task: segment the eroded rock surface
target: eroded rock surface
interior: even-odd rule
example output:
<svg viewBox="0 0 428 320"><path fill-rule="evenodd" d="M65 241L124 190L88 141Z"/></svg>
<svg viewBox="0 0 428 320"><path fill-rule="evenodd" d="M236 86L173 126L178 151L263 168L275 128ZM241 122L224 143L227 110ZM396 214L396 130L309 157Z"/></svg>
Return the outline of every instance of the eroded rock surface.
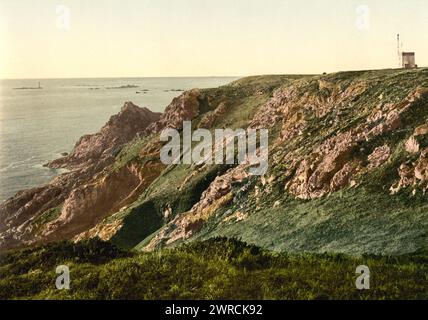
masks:
<svg viewBox="0 0 428 320"><path fill-rule="evenodd" d="M119 113L113 116L99 132L95 134L82 136L76 144L71 153L67 156L50 162L48 166L52 168L64 168L73 169L90 166L95 166L101 168L107 164L111 163L114 158L114 153L119 151L119 147L135 138L138 133L143 131L151 124L160 119L161 114L152 112L146 108L141 108L135 105L131 102L126 102Z"/></svg>
<svg viewBox="0 0 428 320"><path fill-rule="evenodd" d="M0 205L0 248L8 248L41 241L67 239L93 225L110 212L122 204L127 203L126 199L136 197L131 194L143 181L137 167L127 166L117 172L111 173L103 170L114 162L114 153L124 144L135 138L139 132L143 131L152 123L160 119L160 114L152 112L146 108L140 108L128 101L118 114L113 116L99 133L82 137L69 155L48 164L50 168L66 168L72 171L57 177L50 183L45 186L24 191ZM55 207L61 212L58 217L49 215L48 211ZM44 222L43 226L37 225L39 220ZM51 224L45 220L54 219Z"/></svg>
<svg viewBox="0 0 428 320"><path fill-rule="evenodd" d="M129 103L96 134L82 137L70 154L49 164L53 168L67 168L71 171L57 177L48 185L21 192L0 206L0 250L34 243L67 239L81 240L90 237L100 237L107 240L119 235L125 246L134 247L141 242L147 251L179 243L204 232L207 225L211 228L211 219L218 219L218 224L247 224L256 212L274 208L280 213L290 200L301 202L318 201L338 191L354 191L362 189L369 179L384 179L370 183L389 195L407 188L426 192L428 185L428 115L426 111L428 96L426 71L393 71L351 72L320 76L267 77L251 77L220 88L188 91L173 100L163 114L156 114ZM269 171L263 176L251 176L248 163L230 165L221 168L206 164L166 166L160 162L159 153L163 144L159 139L159 133L165 128L181 129L183 121L193 120L196 128L212 129L233 127L269 129ZM125 235L131 229L132 238ZM269 222L257 221L264 226Z"/></svg>

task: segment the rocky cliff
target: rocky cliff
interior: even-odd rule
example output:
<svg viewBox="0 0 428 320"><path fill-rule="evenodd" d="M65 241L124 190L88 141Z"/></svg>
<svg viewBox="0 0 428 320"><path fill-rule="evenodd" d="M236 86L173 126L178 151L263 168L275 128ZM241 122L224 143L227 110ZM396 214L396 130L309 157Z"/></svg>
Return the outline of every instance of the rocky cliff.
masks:
<svg viewBox="0 0 428 320"><path fill-rule="evenodd" d="M189 91L174 99L161 116L129 103L95 135L82 137L68 157L51 162L50 167L71 169L46 186L20 193L0 206L0 245L2 249L35 243L65 239L79 240L96 236L113 242L122 247L151 250L184 242L222 236L238 238L270 249L295 251L397 254L415 251L428 245L428 170L428 69L347 72L315 76L265 76L245 78L219 88ZM212 130L219 128L269 128L269 171L263 176L251 176L246 165L165 165L160 162L160 131L166 127L180 129L184 120L191 120L196 127Z"/></svg>
<svg viewBox="0 0 428 320"><path fill-rule="evenodd" d="M128 203L126 198L133 190L138 189L145 179L141 177L138 166L130 164L113 172L107 169L114 161L116 155L126 143L132 140L141 132L145 131L149 125L160 119L160 114L152 112L146 108L140 108L127 101L118 114L111 117L107 124L96 134L83 136L76 144L71 153L67 156L46 165L53 168L66 168L70 171L59 176L46 186L20 192L0 206L0 247L7 248L40 242L55 240L67 239L91 227L113 210L123 203Z"/></svg>

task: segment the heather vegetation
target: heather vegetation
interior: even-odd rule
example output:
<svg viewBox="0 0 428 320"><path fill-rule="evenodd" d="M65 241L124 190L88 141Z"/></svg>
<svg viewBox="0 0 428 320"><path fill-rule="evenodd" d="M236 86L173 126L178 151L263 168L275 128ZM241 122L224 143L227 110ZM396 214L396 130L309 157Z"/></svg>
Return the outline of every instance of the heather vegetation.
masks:
<svg viewBox="0 0 428 320"><path fill-rule="evenodd" d="M163 114L155 114L129 103L97 134L83 137L69 156L53 162L54 166L72 169L46 186L22 192L0 206L0 251L15 248L29 248L5 253L0 263L0 298L123 299L403 299L427 298L428 195L428 68L408 70L387 70L344 72L320 75L285 75L248 77L218 88L186 91L172 101ZM245 165L192 164L168 165L160 161L161 142L158 135L165 127L182 131L183 121L191 121L193 129L269 129L269 169L264 176L252 176ZM68 264L72 273L71 291L59 291L54 288L55 268L59 264ZM372 273L372 288L366 291L355 290L355 270L358 265L367 265ZM70 239L82 241L46 244Z"/></svg>
<svg viewBox="0 0 428 320"><path fill-rule="evenodd" d="M7 299L221 299L424 299L428 299L426 288L428 269L427 265L428 259L427 252L422 251L409 255L380 257L372 255L352 257L341 254L298 254L276 253L232 239L214 238L203 242L196 242L171 249L147 253L123 251L110 244L95 239L74 244L67 242L11 252L2 255L0 262L0 299ZM54 281L58 275L54 272L57 265L69 265L71 279L70 290L56 290ZM355 281L358 276L355 272L356 267L363 264L367 265L371 270L370 290L356 290Z"/></svg>

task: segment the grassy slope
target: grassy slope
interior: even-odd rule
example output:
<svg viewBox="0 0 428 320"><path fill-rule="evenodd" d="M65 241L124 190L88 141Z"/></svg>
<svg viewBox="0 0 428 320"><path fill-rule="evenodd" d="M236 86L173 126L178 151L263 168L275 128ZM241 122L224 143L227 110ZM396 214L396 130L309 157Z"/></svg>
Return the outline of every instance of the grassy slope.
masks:
<svg viewBox="0 0 428 320"><path fill-rule="evenodd" d="M280 251L298 252L305 251L322 253L327 252L341 252L358 255L369 252L379 254L401 254L415 251L421 248L428 247L428 202L421 197L415 197L408 201L399 197L391 197L383 192L373 192L363 187L355 189L351 189L333 194L326 198L309 201L290 199L276 208L266 207L257 211L250 211L249 219L239 222L224 222L223 212L218 213L194 240L195 241L217 236L232 237L270 249Z"/></svg>
<svg viewBox="0 0 428 320"><path fill-rule="evenodd" d="M148 190L141 195L139 199L117 217L124 218L124 227L111 239L114 243L124 248L130 249L147 240L165 223L162 218L162 214L166 207L170 206L175 215L188 211L200 198L202 193L217 176L229 168L225 166L213 166L195 175L189 183L182 189L178 190L184 181L195 169L190 165L174 165L168 167L151 185ZM213 127L218 128L226 127L234 129L247 127L259 107L268 100L274 90L282 85L290 83L295 80L304 78L304 76L291 76L273 75L271 76L256 76L234 81L229 85L211 89L202 90L203 94L210 97L209 105L203 107L205 112L213 110L222 102L226 102L228 109L227 113L215 121ZM131 159L135 159L146 141L141 139L131 143L118 155L116 167L122 165ZM194 126L198 124L204 114L203 113L191 122ZM256 91L263 91L264 94L256 95ZM106 220L111 221L111 218Z"/></svg>
<svg viewBox="0 0 428 320"><path fill-rule="evenodd" d="M347 299L428 299L427 288L428 198L420 193L410 196L411 190L406 190L394 196L389 195L388 188L397 177L397 168L406 158L402 145L412 131L407 130L377 139L365 148L368 154L374 147L387 143L396 148L390 162L376 170L355 188L343 190L318 200L306 201L294 199L283 192L283 181L274 186L274 191L258 205L252 192L243 195L231 206L220 209L192 242L184 246L152 253L123 252L110 245L93 240L76 244L59 244L8 253L0 258L0 298L10 298L167 299L309 299L324 298ZM259 106L268 100L275 88L298 81L304 90L318 90L314 84L319 77L349 84L350 78L375 79L369 96L355 102L351 108L345 110L347 127L359 123L381 92L389 101L399 101L418 85L428 86L426 69L412 72L394 70L346 73L314 77L265 76L247 78L217 89L205 90L212 96L211 109L226 99L231 108L214 126L245 127ZM174 214L185 212L194 204L215 176L226 168L213 167L196 175L180 192L177 188L193 170L188 166L174 166L167 169L135 203L126 210L109 218L105 222L124 217L124 227L112 240L123 248L132 248L151 236L164 224L161 214L167 204L171 205ZM320 143L338 130L325 119L313 120L310 128L318 135L304 136L288 142L286 149ZM55 291L55 265L66 264L71 267L72 287L70 291ZM362 264L368 265L372 272L372 289L363 293L355 289L355 267ZM136 158L147 141L137 139L123 149L117 158L115 169ZM428 120L428 110L425 105L416 113L410 113L404 123L409 129ZM239 222L223 222L226 212L242 210L249 214L249 219ZM217 236L235 237L281 253L269 252L231 240L213 240ZM360 256L364 251L395 256ZM335 253L319 254L326 251L353 254L348 256ZM264 95L253 95L259 89L266 89ZM278 207L272 207L276 200L282 201ZM420 254L402 255L417 250ZM296 254L302 251L310 251L316 253ZM280 166L270 169L281 172ZM382 79L385 83L377 83L377 79ZM211 239L206 242L193 241Z"/></svg>
<svg viewBox="0 0 428 320"><path fill-rule="evenodd" d="M428 247L428 197L419 191L415 196L411 196L412 189L404 190L396 195L390 195L389 188L398 178L397 169L403 163L412 159L404 150L403 144L413 132L414 128L428 121L428 101L422 101L402 117L402 126L399 131L380 136L376 139L358 146L355 156L364 160L376 147L388 144L393 151L390 161L370 173L360 177L358 187L344 190L319 199L307 201L295 199L282 191L284 183L280 178L274 186L275 192L269 195L263 194L261 203L256 203L254 193L236 196L231 206L220 209L204 228L193 240L202 240L218 236L233 237L273 250L299 252L303 251L316 252L343 252L349 254L373 253L380 254L402 254ZM315 134L300 136L286 143L285 150L294 150L301 146L303 151L310 150L340 129L351 127L364 120L371 111L379 102L379 95L383 94L383 102L399 102L419 86L428 86L427 69L413 71L391 70L341 73L320 77L326 80L346 86L352 81L367 81L371 87L349 107L343 106L343 118L337 128L329 124L330 114L309 124L307 131ZM316 78L302 79L297 83L305 93L312 89L317 94ZM223 222L226 217L237 210L248 214L248 220L237 222L233 221ZM281 167L271 167L270 172L281 176ZM273 208L275 201L280 201L280 205Z"/></svg>
<svg viewBox="0 0 428 320"><path fill-rule="evenodd" d="M428 299L428 294L425 284L428 279L427 254L422 253L398 257L377 257L373 256L353 257L337 254L316 255L312 254L293 255L274 253L233 240L219 239L212 239L207 242L202 242L152 253L136 253L122 252L109 244L94 240L87 241L77 244L64 243L9 253L0 258L0 299L21 299L25 298L40 299ZM71 290L61 291L55 289L55 267L62 264L69 265L71 274ZM356 267L363 264L368 266L371 271L370 290L360 291L355 288Z"/></svg>
<svg viewBox="0 0 428 320"><path fill-rule="evenodd" d="M400 164L410 159L403 149L403 144L412 133L415 127L428 121L428 102L407 114L403 119L403 127L399 131L387 134L356 148L355 157L365 161L367 157L376 147L387 144L394 150L393 159L360 182L358 188L344 190L325 198L311 201L302 201L294 199L283 192L284 181L279 180L274 187L276 193L268 196L264 195L261 203L255 204L254 195L250 192L234 199L234 205L221 208L195 239L207 239L214 236L232 236L260 246L275 250L323 252L328 251L356 254L367 252L393 254L411 252L428 245L428 197L420 195L413 197L406 191L394 196L390 195L388 189L397 178L397 169ZM369 87L361 96L345 105L336 105L333 111L320 118L305 110L305 119L308 124L304 134L296 137L272 150L270 159L298 149L301 154L306 154L327 139L364 121L374 108L380 103L379 96L383 96L382 103L400 102L418 86L428 87L428 69L413 70L383 70L350 72L313 76L257 76L241 79L223 87L201 90L206 98L202 103L202 114L193 121L195 127L207 111L213 110L221 103L226 103L228 111L215 121L212 128L246 128L259 108L271 98L274 90L282 87L295 86L300 94L308 93L315 97L329 97L329 89L319 87L320 80L340 86L343 90L354 83L367 82ZM202 193L217 176L229 168L225 166L212 166L198 173L181 189L183 181L194 172L194 168L185 164L167 167L144 193L128 208L106 219L103 223L110 223L117 219L123 219L123 226L113 238L113 242L123 248L143 247L166 222L161 216L167 207L172 208L173 216L186 212L199 200ZM112 169L116 170L131 161L144 161L148 159L140 159L140 151L157 136L135 139L121 150ZM231 212L242 211L249 215L247 221L225 223L221 221ZM280 163L270 167L270 174L281 176L287 164ZM270 131L271 143L280 129L281 123L277 123ZM277 208L271 205L277 201L282 202ZM339 115L340 121L331 122Z"/></svg>

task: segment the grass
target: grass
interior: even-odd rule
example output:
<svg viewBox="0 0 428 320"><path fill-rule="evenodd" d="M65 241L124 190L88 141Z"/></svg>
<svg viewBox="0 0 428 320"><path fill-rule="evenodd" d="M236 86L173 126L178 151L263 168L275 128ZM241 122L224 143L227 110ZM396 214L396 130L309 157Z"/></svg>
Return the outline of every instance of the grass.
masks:
<svg viewBox="0 0 428 320"><path fill-rule="evenodd" d="M58 206L47 210L41 214L33 221L34 225L38 228L40 228L52 221L53 221L59 217L62 211L63 205L64 204L62 204Z"/></svg>
<svg viewBox="0 0 428 320"><path fill-rule="evenodd" d="M426 284L428 272L428 257L425 252L397 257L383 257L371 256L351 257L340 254L299 254L275 253L231 239L219 238L150 253L136 253L122 251L107 243L95 239L75 244L65 243L11 252L4 255L0 261L0 299L193 299L358 299L428 299L428 294ZM55 289L56 274L55 269L57 265L66 265L70 267L71 289L63 291ZM354 270L360 265L367 265L371 270L370 290L361 291L356 289L355 282L357 275Z"/></svg>
<svg viewBox="0 0 428 320"><path fill-rule="evenodd" d="M216 177L227 170L230 166L222 166L212 165L199 172L181 188L185 179L194 173L195 167L188 165L171 165L165 169L153 183L140 195L139 199L118 215L107 218L106 222L118 218L122 219L123 226L111 241L123 248L129 249L138 245L167 222L163 218L163 213L167 207L171 208L174 216L190 210L195 203L199 201L202 193ZM258 107L267 101L275 88L300 78L302 76L263 76L261 77L251 77L238 80L229 85L218 88L202 90L203 99L201 101L203 112L191 122L196 127L206 111L213 110L221 103L226 101L228 112L215 120L214 128L246 128L256 112ZM140 150L144 149L144 145L157 137L148 137L143 139L136 139L125 146L117 156L113 168L118 168L139 157ZM263 90L263 94L255 95L258 90Z"/></svg>
<svg viewBox="0 0 428 320"><path fill-rule="evenodd" d="M373 139L356 144L349 160L359 160L367 166L367 157L379 146L388 145L392 152L389 161L380 167L357 176L357 186L339 191L319 199L297 200L284 191L290 163L271 159L270 172L278 178L265 189L256 178L244 192L239 184L232 188L231 201L210 213L202 230L184 244L150 253L138 252L161 228L178 214L186 212L197 202L213 180L231 167L209 166L197 172L193 166L177 165L166 167L133 204L104 220L105 224L117 219L122 220L122 227L108 243L94 239L74 244L67 242L9 252L0 256L0 299L303 299L427 299L428 199L419 189L407 188L392 196L388 189L398 179L397 168L406 161L415 161L419 155L408 155L403 146L415 128L428 120L427 97L402 114L400 130L380 135ZM206 112L214 110L221 102L226 104L228 111L215 120L213 127L246 128L259 109L269 100L276 89L293 85L299 97L296 101L306 123L303 133L275 147L275 159L282 159L290 152L301 160L328 139L364 123L375 107L381 104L400 102L419 86L428 87L428 69L343 72L316 76L258 76L241 79L220 88L202 90L201 114L192 121L196 127ZM334 89L320 86L320 80L343 91L355 85L368 85L363 93L333 107L322 117L318 117L310 107L318 98L325 102ZM157 159L141 156L143 149L158 138L154 136L138 138L118 150L112 170L119 169L132 161L143 162ZM70 266L72 282L70 291L55 290L55 267L62 264ZM363 292L355 289L355 268L360 265L368 265L371 271L371 289ZM35 225L43 225L56 218L61 211L61 206L42 213ZM271 143L279 135L283 124L279 121L270 130ZM226 219L238 211L247 218L241 221ZM428 145L427 136L418 137L423 148ZM167 208L173 211L168 219L162 215ZM255 194L255 185L260 189L261 197Z"/></svg>
<svg viewBox="0 0 428 320"><path fill-rule="evenodd" d="M265 201L272 204L278 200L282 202L277 207L264 205L257 209L256 205L244 199L245 205L236 202L231 206L218 211L214 217L210 219L200 233L194 236L194 241L200 241L215 237L239 238L246 242L277 251L322 253L327 252L339 252L355 255L363 254L368 252L383 255L398 255L415 251L428 246L428 200L421 192L410 198L410 191L403 191L399 194L392 196L383 190L374 190L367 187L359 187L344 190L323 198L308 201L284 197L284 195L273 195ZM238 222L233 220L226 222L225 218L237 211L248 213L248 219Z"/></svg>
<svg viewBox="0 0 428 320"><path fill-rule="evenodd" d="M366 165L368 156L377 147L388 145L392 151L391 159L381 167L356 177L359 186L342 190L325 197L308 201L296 199L284 192L284 174L287 164L279 162L271 164L270 172L279 178L270 186L275 191L271 194L264 192L257 201L254 191L250 191L243 195L235 195L233 204L220 209L207 223L199 234L193 237L194 242L219 237L239 238L246 242L277 251L302 252L341 252L353 255L367 253L398 255L415 251L428 245L428 198L419 190L412 196L412 188L406 189L395 195L390 195L389 187L399 179L397 171L401 164L412 158L404 149L404 144L413 132L414 128L426 122L428 118L427 98L421 100L401 116L402 130L381 135L370 141L364 141L356 146L351 156ZM300 154L306 154L341 129L346 130L365 120L375 106L379 104L379 96L383 94L383 103L388 103L401 101L418 86L428 86L426 75L428 70L423 69L411 72L392 70L349 72L322 76L317 77L326 81L333 81L345 88L353 82L368 81L371 85L364 94L350 105L341 106L344 118L335 127L328 123L337 115L329 114L322 118L308 118L308 126L305 133L312 133L292 139L282 146L280 152L284 153L301 148ZM303 92L312 92L315 96L319 89L317 79L304 78L292 83ZM224 220L238 211L247 214L248 218L244 221ZM259 182L258 187L264 191ZM279 205L273 206L278 201Z"/></svg>
<svg viewBox="0 0 428 320"><path fill-rule="evenodd" d="M372 172L358 177L359 187L340 191L324 198L308 201L293 199L283 192L285 182L282 176L289 163L273 162L271 157L270 172L279 177L272 187L278 191L273 195L263 194L263 199L257 205L253 191L235 197L233 205L220 208L215 216L210 219L200 234L195 235L195 240L205 240L216 236L237 237L254 244L274 250L322 252L346 252L350 254L373 252L380 254L399 254L417 250L427 242L427 202L422 195L412 196L405 190L400 195L391 196L388 190L398 178L397 168L410 158L402 146L412 133L414 128L426 122L428 118L426 98L402 115L402 130L381 135L371 140L356 144L350 157L367 165L367 157L376 147L387 145L392 149L391 161ZM329 138L365 122L368 116L379 103L387 104L401 101L418 86L427 86L427 68L413 71L389 70L345 72L314 76L258 76L241 79L223 87L203 90L205 111L215 109L221 102L226 102L228 111L215 121L214 127L246 127L257 111L273 94L274 90L292 85L302 97L307 94L315 98L329 95L330 89L320 87L321 80L345 90L356 85L367 84L366 90L361 94L335 107L323 117L317 117L311 109L300 108L307 123L304 133L271 150L279 155L297 151L296 157L304 157ZM123 227L113 238L114 243L127 249L147 243L154 233L176 215L187 211L199 200L202 193L214 179L228 168L220 166L213 166L196 173L192 179L183 185L186 178L196 172L193 166L177 165L166 168L137 201L120 215L124 220ZM123 149L118 159L119 164L138 155L145 142L138 140ZM248 214L248 220L223 222L231 210ZM281 129L280 121L270 130L271 142ZM164 219L163 212L167 207L171 207L173 215L168 219ZM273 208L272 204L279 200L281 205ZM202 116L193 119L196 126Z"/></svg>

